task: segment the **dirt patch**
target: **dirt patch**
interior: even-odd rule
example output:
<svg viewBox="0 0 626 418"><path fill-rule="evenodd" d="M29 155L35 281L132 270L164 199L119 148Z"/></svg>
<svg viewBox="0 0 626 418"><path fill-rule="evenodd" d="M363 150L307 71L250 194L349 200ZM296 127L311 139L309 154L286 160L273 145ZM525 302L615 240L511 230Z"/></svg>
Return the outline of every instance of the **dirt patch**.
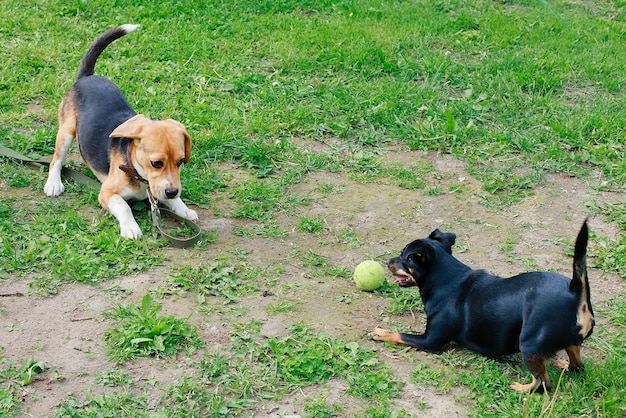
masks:
<svg viewBox="0 0 626 418"><path fill-rule="evenodd" d="M385 155L385 163L410 165L420 160L428 160L435 170L428 183L441 186L442 194L430 197L420 190L408 190L385 184L357 183L344 174L313 172L291 192L306 197L317 196L320 185L331 183L337 191L279 217L279 226L289 232L284 239L234 236L233 229L253 222L215 217L210 210L199 209L202 228L215 232L216 241L201 250L167 250L166 265L139 275L105 283L102 288L78 284L67 284L57 296L42 298L29 296L28 279L0 281L0 293L16 295L0 298L2 357L15 360L34 357L52 368L24 392L23 416L53 416L56 404L69 392L83 399L88 391L100 393L109 390L94 384L94 372L116 366L105 356L102 333L107 326L100 313L120 299L138 301L150 289L162 286L172 264L200 265L232 252L245 253L247 262L265 271L274 271L269 266L282 266L281 271L259 283L266 296L256 295L240 302L238 322L261 321L261 334L265 336L284 335L293 323L304 322L337 337L379 350L381 358L407 383L395 406L421 416L444 417L465 417L469 410L461 389L444 395L427 391L410 384L410 372L415 363L427 360L423 353L412 351L413 363L397 357L365 336L365 332L377 325L399 325L407 329L419 330L424 320L419 314L389 315L386 310L390 300L375 294L357 291L349 278L316 277L304 261L311 254L323 256L331 265L352 270L357 263L368 258L383 260L398 253L408 241L425 236L436 227L457 233L456 255L464 263L505 276L529 269L554 270L569 274L571 261L567 254L583 220L589 213L585 205L587 201L612 202L623 200L623 194L596 192L584 180L549 174L544 184L529 198L504 210L494 211L482 204L481 184L468 173L463 162L449 156L392 150ZM345 395L345 381L334 379L320 387L312 387L277 401L261 402L253 416L281 416L300 413L303 398L316 396L343 405L345 416L362 415L365 401ZM217 349L229 343L233 317L200 313L191 295L164 299L164 313L189 318L200 330L205 341ZM137 378L157 381L162 388L186 375L185 361L137 361L124 365ZM626 290L622 281L612 273L590 269L592 296L596 307L605 304L607 299ZM326 228L318 234L299 232L295 226L300 216L324 218ZM619 231L600 216L590 219L590 228L601 236L616 238ZM286 300L292 302L296 310L283 313L269 313L266 307L272 303ZM593 338L602 338L601 329Z"/></svg>

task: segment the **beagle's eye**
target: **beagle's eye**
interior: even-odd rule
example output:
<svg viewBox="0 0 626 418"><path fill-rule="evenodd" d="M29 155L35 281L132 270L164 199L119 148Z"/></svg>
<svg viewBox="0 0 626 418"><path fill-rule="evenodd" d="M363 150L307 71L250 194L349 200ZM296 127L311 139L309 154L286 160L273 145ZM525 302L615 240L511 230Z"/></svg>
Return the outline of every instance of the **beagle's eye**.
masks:
<svg viewBox="0 0 626 418"><path fill-rule="evenodd" d="M154 168L159 169L163 167L163 162L161 161L151 161L151 164Z"/></svg>
<svg viewBox="0 0 626 418"><path fill-rule="evenodd" d="M184 160L182 159L177 162L177 166L180 167L184 162Z"/></svg>

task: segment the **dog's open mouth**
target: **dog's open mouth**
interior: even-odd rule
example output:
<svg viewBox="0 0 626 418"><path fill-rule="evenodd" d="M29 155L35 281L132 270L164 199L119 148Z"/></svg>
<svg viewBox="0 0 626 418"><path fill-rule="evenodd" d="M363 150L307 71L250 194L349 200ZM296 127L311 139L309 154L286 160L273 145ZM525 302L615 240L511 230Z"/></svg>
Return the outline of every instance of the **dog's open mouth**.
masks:
<svg viewBox="0 0 626 418"><path fill-rule="evenodd" d="M392 282L402 287L409 286L413 286L417 284L415 280L412 276L401 269L396 269L393 273L396 279Z"/></svg>
<svg viewBox="0 0 626 418"><path fill-rule="evenodd" d="M395 283L402 287L408 286L412 286L416 284L415 280L410 276L406 275L398 275L400 276L396 276L396 278L393 283Z"/></svg>
<svg viewBox="0 0 626 418"><path fill-rule="evenodd" d="M392 282L402 287L418 285L414 277L406 271L404 264L399 257L388 260L387 264L390 271L394 274L395 278L396 279ZM411 271L410 267L408 271Z"/></svg>

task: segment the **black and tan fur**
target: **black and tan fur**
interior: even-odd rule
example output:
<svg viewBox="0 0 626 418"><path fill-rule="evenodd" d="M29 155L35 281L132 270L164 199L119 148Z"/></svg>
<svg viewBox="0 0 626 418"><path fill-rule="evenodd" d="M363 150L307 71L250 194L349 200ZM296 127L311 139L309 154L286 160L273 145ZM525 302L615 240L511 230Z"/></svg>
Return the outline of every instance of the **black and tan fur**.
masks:
<svg viewBox="0 0 626 418"><path fill-rule="evenodd" d="M565 349L570 362L561 361L555 362L557 366L573 371L584 370L580 352L582 342L592 333L595 321L590 298L590 289L587 275L586 252L588 237L587 221L585 221L576 239L572 280L555 272L539 272L523 273L507 279L492 275L483 270L473 270L452 256L452 248L457 235L434 230L428 238L413 241L404 248L400 256L387 261L389 268L397 277L395 282L402 286L418 286L427 318L426 331L421 335L393 332L378 328L371 333L373 339L407 345L429 352L439 352L449 343L453 341L464 347L488 356L497 356L521 352L523 361L532 375L532 380L529 384L513 383L509 387L521 392L550 390L552 385L546 369L547 362L558 350Z"/></svg>

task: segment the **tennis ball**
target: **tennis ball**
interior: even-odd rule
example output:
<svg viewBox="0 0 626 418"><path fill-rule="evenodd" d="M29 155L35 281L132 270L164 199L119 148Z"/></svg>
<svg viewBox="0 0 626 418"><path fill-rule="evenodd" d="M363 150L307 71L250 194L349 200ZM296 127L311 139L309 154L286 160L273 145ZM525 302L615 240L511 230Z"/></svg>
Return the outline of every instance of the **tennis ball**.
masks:
<svg viewBox="0 0 626 418"><path fill-rule="evenodd" d="M377 289L382 286L385 279L383 267L377 262L373 260L366 260L357 265L354 272L354 280L358 289L368 291L372 291Z"/></svg>

